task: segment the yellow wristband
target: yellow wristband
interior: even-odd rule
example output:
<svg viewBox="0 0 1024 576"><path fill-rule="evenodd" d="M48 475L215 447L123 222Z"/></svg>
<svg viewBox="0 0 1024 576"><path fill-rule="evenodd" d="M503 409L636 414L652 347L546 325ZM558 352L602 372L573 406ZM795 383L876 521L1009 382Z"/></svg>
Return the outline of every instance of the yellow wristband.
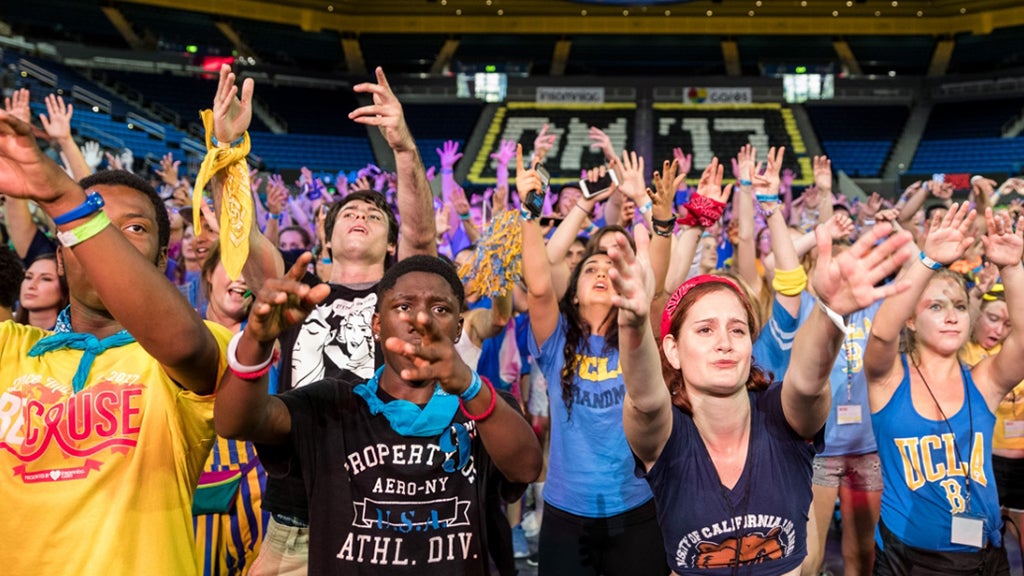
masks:
<svg viewBox="0 0 1024 576"><path fill-rule="evenodd" d="M775 291L786 296L797 296L805 289L807 282L807 277L806 272L802 266L799 266L792 270L780 270L776 269L772 284Z"/></svg>
<svg viewBox="0 0 1024 576"><path fill-rule="evenodd" d="M97 214L85 223L66 231L58 231L57 236L62 245L66 247L71 247L81 243L95 236L110 224L110 220L102 209Z"/></svg>

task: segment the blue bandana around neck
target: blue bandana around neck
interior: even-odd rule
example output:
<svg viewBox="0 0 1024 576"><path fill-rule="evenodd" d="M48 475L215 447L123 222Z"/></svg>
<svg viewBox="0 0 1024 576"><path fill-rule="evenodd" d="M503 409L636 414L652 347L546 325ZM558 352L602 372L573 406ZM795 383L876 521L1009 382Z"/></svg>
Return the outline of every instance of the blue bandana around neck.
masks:
<svg viewBox="0 0 1024 576"><path fill-rule="evenodd" d="M53 334L39 340L28 352L28 357L37 357L52 351L62 350L66 348L83 351L83 355L80 360L72 381L73 393L77 393L84 389L91 368L96 357L109 349L126 345L135 342L134 337L124 330L101 340L90 334L73 332L70 320L70 307L66 307L59 314Z"/></svg>
<svg viewBox="0 0 1024 576"><path fill-rule="evenodd" d="M394 430L403 436L416 437L432 437L440 435L450 424L459 406L459 398L444 391L439 385L435 385L434 393L428 403L422 409L414 403L406 400L394 399L386 403L378 396L379 380L385 366L381 366L370 380L354 387L354 392L363 398L367 403L372 415L383 413Z"/></svg>

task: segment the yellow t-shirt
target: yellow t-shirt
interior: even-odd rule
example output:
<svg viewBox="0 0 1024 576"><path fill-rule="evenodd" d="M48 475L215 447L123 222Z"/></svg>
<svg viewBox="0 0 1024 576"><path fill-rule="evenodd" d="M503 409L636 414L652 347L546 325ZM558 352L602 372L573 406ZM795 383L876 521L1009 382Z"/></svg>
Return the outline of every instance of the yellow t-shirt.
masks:
<svg viewBox="0 0 1024 576"><path fill-rule="evenodd" d="M83 391L72 395L71 381L83 352L64 349L30 359L28 350L49 332L9 321L0 323L0 493L3 504L0 531L0 571L5 574L156 575L178 576L197 573L191 507L196 482L213 442L213 395L199 396L176 385L138 342L108 350L96 358ZM226 369L225 351L231 334L221 326L206 323L221 347L220 374Z"/></svg>
<svg viewBox="0 0 1024 576"><path fill-rule="evenodd" d="M1024 449L1024 436L1006 437L1007 421L1024 421L1024 381L1015 387L999 404L996 411L996 422L993 434L993 449ZM998 354L1001 349L1001 344L997 345L991 349L985 349L979 344L972 342L968 342L961 351L960 356L962 361L972 367L986 357Z"/></svg>

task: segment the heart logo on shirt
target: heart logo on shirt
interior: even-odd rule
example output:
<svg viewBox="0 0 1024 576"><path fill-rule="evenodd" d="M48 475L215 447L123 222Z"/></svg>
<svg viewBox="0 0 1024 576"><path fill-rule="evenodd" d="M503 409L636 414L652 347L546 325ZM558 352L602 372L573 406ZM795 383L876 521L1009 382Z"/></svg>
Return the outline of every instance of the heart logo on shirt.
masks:
<svg viewBox="0 0 1024 576"><path fill-rule="evenodd" d="M52 470L49 475L52 480L56 481L60 478L61 474L62 473L58 470Z"/></svg>

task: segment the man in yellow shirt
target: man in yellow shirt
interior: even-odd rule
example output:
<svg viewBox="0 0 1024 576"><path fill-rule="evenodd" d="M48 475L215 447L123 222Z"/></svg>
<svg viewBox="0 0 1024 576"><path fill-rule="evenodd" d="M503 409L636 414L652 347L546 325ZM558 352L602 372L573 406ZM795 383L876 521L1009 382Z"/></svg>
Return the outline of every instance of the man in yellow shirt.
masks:
<svg viewBox="0 0 1024 576"><path fill-rule="evenodd" d="M191 514L192 493L213 439L212 394L225 367L226 330L204 323L163 275L169 231L168 216L158 195L145 181L127 172L105 171L76 183L37 148L31 126L0 110L0 194L33 200L57 223L60 238L59 267L69 283L71 302L52 332L6 322L0 323L0 492L3 496L3 517L0 521L0 571L6 574L177 575L196 573Z"/></svg>

